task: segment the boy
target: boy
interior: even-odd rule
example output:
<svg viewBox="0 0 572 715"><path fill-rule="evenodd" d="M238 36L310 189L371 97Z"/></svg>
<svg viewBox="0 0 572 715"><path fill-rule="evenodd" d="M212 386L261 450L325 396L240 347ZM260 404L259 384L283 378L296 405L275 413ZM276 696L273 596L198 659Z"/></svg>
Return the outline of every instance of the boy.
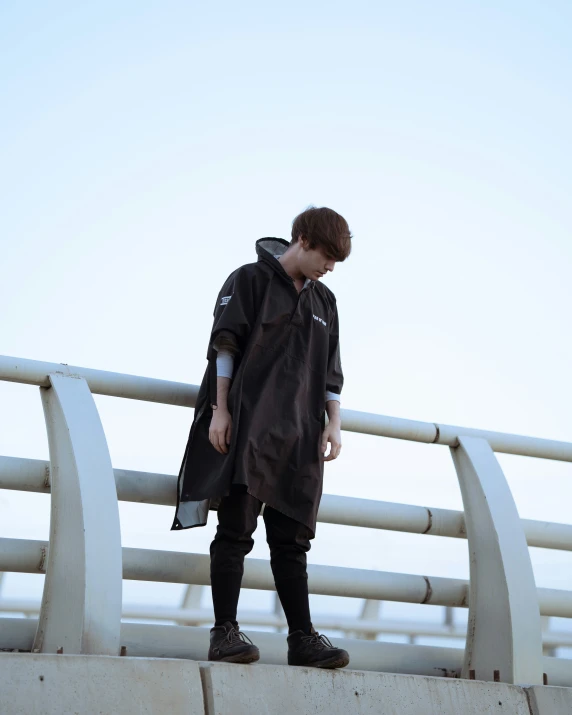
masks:
<svg viewBox="0 0 572 715"><path fill-rule="evenodd" d="M261 238L255 243L259 261L241 266L230 275L219 293L207 355L208 365L198 395L195 414L179 477L178 502L173 530L206 524L208 510L218 504L218 529L211 546L211 584L215 617L208 660L249 663L259 659L259 650L239 629L236 616L245 558L254 545L252 537L262 506L275 584L288 624L288 664L329 668L344 667L350 661L347 652L333 647L329 640L313 630L309 608L306 555L315 534L316 518L322 491L324 461L338 458L341 448L340 396L343 380L339 346L338 313L334 294L318 281L351 253L351 234L346 220L330 208L310 208L294 219L291 243L279 238ZM325 411L330 421L325 427ZM331 449L325 457L328 441Z"/></svg>

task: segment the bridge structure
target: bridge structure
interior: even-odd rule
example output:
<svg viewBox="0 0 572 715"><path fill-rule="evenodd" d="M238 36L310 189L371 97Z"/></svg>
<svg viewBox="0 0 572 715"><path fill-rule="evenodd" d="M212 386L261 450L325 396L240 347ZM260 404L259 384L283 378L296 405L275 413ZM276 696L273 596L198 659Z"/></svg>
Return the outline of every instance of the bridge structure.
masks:
<svg viewBox="0 0 572 715"><path fill-rule="evenodd" d="M547 655L546 648L569 643L564 633L557 637L542 632L545 617L572 617L572 591L536 587L528 546L572 551L572 525L521 519L496 452L572 462L572 443L342 410L343 430L448 447L461 487L463 512L329 495L323 497L318 518L320 522L467 539L470 559L470 580L310 564L308 568L310 593L365 599L361 619L337 619L326 626L371 637L334 640L351 652L351 670L331 673L286 666L284 635L258 631L254 637L261 648L261 665L245 666L205 663L209 629L200 626L123 622L122 579L183 583L188 587L182 609L148 610L139 616L190 624L205 623L196 590L209 583L209 559L207 555L121 547L118 500L171 506L176 500L176 476L114 469L93 394L193 407L199 388L189 384L10 357L0 357L0 379L40 387L49 445L50 462L0 456L0 488L51 493L50 541L0 538L0 572L46 574L38 618L0 618L0 713L151 712L243 713L250 712L382 712L415 715L513 712L536 715L572 712L572 661ZM381 600L469 609L464 649L383 642L370 639L381 630L375 607ZM243 587L274 590L271 572L267 560L246 559ZM251 614L241 621L279 627L284 624L279 613L266 619ZM33 613L36 605L17 603L11 610Z"/></svg>

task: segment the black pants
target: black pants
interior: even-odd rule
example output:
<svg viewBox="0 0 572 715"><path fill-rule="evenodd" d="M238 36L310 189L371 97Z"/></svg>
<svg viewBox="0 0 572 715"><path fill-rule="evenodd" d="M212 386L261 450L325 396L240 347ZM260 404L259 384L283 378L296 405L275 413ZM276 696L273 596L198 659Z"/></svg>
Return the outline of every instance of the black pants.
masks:
<svg viewBox="0 0 572 715"><path fill-rule="evenodd" d="M262 503L245 491L235 491L222 499L218 511L219 522L216 534L210 548L211 560L211 583L216 626L230 621L236 624L236 615L244 567L244 558L252 550L254 542L252 535L256 529ZM263 515L270 552L270 561L277 591L286 616L290 632L301 629L308 633L311 626L308 595L306 554L310 547L311 532L307 527L266 505Z"/></svg>

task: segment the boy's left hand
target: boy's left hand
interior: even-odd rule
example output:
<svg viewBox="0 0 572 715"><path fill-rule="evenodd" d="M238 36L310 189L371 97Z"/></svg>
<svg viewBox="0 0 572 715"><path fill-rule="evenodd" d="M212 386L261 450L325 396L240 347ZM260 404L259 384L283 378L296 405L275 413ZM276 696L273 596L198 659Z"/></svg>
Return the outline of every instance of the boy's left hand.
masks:
<svg viewBox="0 0 572 715"><path fill-rule="evenodd" d="M321 447L321 452L325 455L328 442L330 442L330 451L328 455L324 457L324 461L330 461L337 458L339 455L342 447L341 440L341 427L330 421L325 428L322 436Z"/></svg>

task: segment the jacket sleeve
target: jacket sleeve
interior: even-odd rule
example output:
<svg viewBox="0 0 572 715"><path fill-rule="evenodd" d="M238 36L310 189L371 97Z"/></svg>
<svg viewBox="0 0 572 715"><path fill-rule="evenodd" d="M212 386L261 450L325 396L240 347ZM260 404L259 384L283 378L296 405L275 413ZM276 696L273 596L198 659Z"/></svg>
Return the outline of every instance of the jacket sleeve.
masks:
<svg viewBox="0 0 572 715"><path fill-rule="evenodd" d="M329 339L328 362L326 380L326 391L340 395L342 390L344 380L341 362L339 339L339 323L337 305L335 303L330 322Z"/></svg>
<svg viewBox="0 0 572 715"><path fill-rule="evenodd" d="M218 296L213 315L214 319L206 358L209 362L209 397L211 406L214 410L217 405L217 372L216 361L219 348L229 352L234 356L239 356L244 350L256 322L258 309L255 297L255 281L253 275L242 267L233 272L225 282Z"/></svg>
<svg viewBox="0 0 572 715"><path fill-rule="evenodd" d="M253 276L240 267L229 276L219 293L213 314L214 319L207 356L209 360L216 359L216 351L222 348L234 354L243 352L256 321L256 312Z"/></svg>

